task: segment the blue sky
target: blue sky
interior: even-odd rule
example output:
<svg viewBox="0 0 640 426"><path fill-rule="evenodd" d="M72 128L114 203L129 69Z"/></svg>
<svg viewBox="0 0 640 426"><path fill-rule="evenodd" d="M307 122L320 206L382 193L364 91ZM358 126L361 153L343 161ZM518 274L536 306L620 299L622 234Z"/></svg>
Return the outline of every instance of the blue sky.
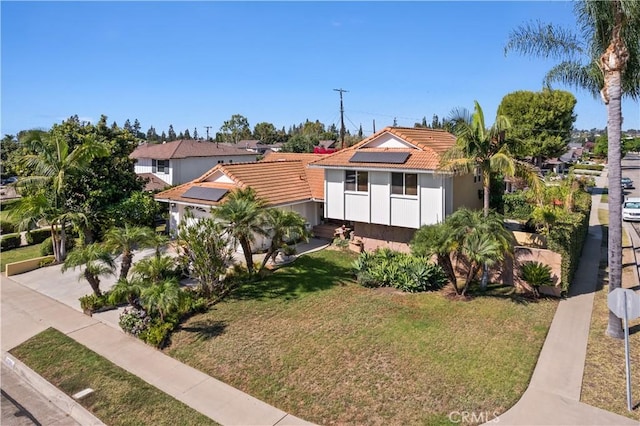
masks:
<svg viewBox="0 0 640 426"><path fill-rule="evenodd" d="M570 2L434 2L13 2L1 1L1 134L14 134L25 128L48 128L74 114L92 122L104 114L121 126L127 118L140 120L144 132L152 125L160 132L172 125L177 132L195 127L202 136L209 125L213 134L235 113L247 117L251 126L264 121L273 123L278 129L309 120L339 125L339 94L332 89L344 88L345 125L353 134L361 124L366 135L387 125L411 126L425 116L430 123L433 113L445 118L455 108L473 108L474 99L481 104L490 123L503 96L517 90L540 91L544 74L554 63L512 54L505 57L503 50L510 30L523 23L538 20L568 26L576 25ZM604 128L607 122L605 105L585 92L558 86L577 95L576 129ZM623 102L624 129L640 129L640 110L637 102Z"/></svg>

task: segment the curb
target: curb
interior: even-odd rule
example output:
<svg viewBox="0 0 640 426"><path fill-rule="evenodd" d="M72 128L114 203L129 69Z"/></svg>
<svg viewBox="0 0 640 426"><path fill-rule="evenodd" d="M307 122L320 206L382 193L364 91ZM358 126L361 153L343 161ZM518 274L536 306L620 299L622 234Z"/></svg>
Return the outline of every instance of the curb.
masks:
<svg viewBox="0 0 640 426"><path fill-rule="evenodd" d="M29 385L80 424L89 426L106 426L105 424L77 402L39 375L19 360L6 352L2 351L2 361L11 371L17 375Z"/></svg>

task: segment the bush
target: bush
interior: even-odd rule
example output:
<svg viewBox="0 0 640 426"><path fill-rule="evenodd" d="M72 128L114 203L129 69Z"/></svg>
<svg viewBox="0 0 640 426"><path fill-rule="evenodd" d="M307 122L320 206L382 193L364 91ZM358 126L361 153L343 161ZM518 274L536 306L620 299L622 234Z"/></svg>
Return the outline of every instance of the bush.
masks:
<svg viewBox="0 0 640 426"><path fill-rule="evenodd" d="M522 280L526 282L532 287L536 296L540 295L538 290L540 286L548 285L552 285L551 267L539 262L530 261L522 264L520 268L520 276Z"/></svg>
<svg viewBox="0 0 640 426"><path fill-rule="evenodd" d="M530 203L526 196L526 193L522 191L518 191L510 194L504 194L503 198L504 208L504 214L505 218L526 220L529 219L533 211L534 205Z"/></svg>
<svg viewBox="0 0 640 426"><path fill-rule="evenodd" d="M140 333L139 337L147 343L158 348L162 348L166 343L172 331L176 328L177 322L169 320L164 322L158 320L152 322L148 329Z"/></svg>
<svg viewBox="0 0 640 426"><path fill-rule="evenodd" d="M415 292L426 291L441 288L447 281L445 273L440 266L430 262L422 257L417 257L407 254L393 251L389 249L379 249L372 252L363 252L353 264L357 280L360 285L367 287L393 287L406 292Z"/></svg>
<svg viewBox="0 0 640 426"><path fill-rule="evenodd" d="M21 234L8 234L10 235L5 235L1 237L0 242L0 250L4 251L9 250L20 247L21 243Z"/></svg>
<svg viewBox="0 0 640 426"><path fill-rule="evenodd" d="M588 231L589 223L589 214L579 212L568 215L561 221L557 222L549 229L548 240L548 248L562 255L561 275L562 291L568 291L572 279L577 268L583 245Z"/></svg>
<svg viewBox="0 0 640 426"><path fill-rule="evenodd" d="M51 236L48 236L40 245L40 252L41 256L53 255L53 246ZM75 247L75 239L68 236L66 243L66 248L68 252Z"/></svg>
<svg viewBox="0 0 640 426"><path fill-rule="evenodd" d="M100 297L93 294L86 295L79 298L80 303L82 311L88 311L92 312L92 313L104 308L113 308L113 304L109 303L109 292L105 292Z"/></svg>
<svg viewBox="0 0 640 426"><path fill-rule="evenodd" d="M570 168L570 171L574 169L583 170L591 170L602 171L604 168L604 166L600 164L591 165L587 164L576 164Z"/></svg>
<svg viewBox="0 0 640 426"><path fill-rule="evenodd" d="M12 222L5 220L0 220L0 233L4 234L8 234L13 233L17 231L17 229L16 225Z"/></svg>
<svg viewBox="0 0 640 426"><path fill-rule="evenodd" d="M42 229L38 229L29 231L25 234L26 241L28 245L40 244L49 237L51 236L51 231L47 227Z"/></svg>
<svg viewBox="0 0 640 426"><path fill-rule="evenodd" d="M147 331L151 324L151 318L144 309L136 308L127 309L125 308L119 318L119 324L123 331L136 337L140 337L142 333Z"/></svg>

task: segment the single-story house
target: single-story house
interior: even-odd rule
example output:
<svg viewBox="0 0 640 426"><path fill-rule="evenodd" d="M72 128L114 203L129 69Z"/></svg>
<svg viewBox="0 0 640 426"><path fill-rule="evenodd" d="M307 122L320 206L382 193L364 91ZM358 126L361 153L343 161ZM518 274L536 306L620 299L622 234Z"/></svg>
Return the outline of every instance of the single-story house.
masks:
<svg viewBox="0 0 640 426"><path fill-rule="evenodd" d="M147 190L153 190L162 185L157 179L165 183L162 189L166 187L184 183L192 180L200 176L211 168L213 164L237 163L255 161L257 157L255 153L227 144L211 142L200 140L178 140L159 144L141 144L130 154L130 158L136 159L135 172L143 177L149 178L149 174L153 175L156 179L149 179Z"/></svg>
<svg viewBox="0 0 640 426"><path fill-rule="evenodd" d="M323 202L323 171L319 169L309 169L307 164L321 157L321 155L307 154L269 153L264 160L258 162L218 164L198 178L186 183L156 194L155 199L161 202L169 203L170 209L169 229L173 234L189 209L196 219L210 216L211 209L224 202L227 194L235 189L249 187L253 188L258 196L266 202L267 206L296 211L305 218L310 228L321 222ZM255 248L260 249L268 243L260 240Z"/></svg>
<svg viewBox="0 0 640 426"><path fill-rule="evenodd" d="M442 155L455 144L455 136L445 131L423 128L386 127L355 145L325 156L309 164L309 168L318 168L324 170L324 216L330 220L349 222L354 238L362 241L365 249L369 250L382 246L407 251L408 245L416 230L425 225L438 223L461 207L476 209L482 208L482 183L479 171L465 176L439 170Z"/></svg>

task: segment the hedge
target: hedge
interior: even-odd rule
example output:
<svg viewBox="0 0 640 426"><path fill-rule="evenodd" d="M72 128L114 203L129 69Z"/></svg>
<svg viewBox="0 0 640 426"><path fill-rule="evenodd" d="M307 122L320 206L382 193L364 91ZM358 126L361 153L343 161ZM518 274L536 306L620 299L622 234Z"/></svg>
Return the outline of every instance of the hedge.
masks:
<svg viewBox="0 0 640 426"><path fill-rule="evenodd" d="M40 252L41 256L53 255L53 246L51 236L48 236L40 245ZM75 239L69 236L68 236L66 240L66 250L69 251L75 246Z"/></svg>
<svg viewBox="0 0 640 426"><path fill-rule="evenodd" d="M503 195L504 211L504 218L525 220L529 219L533 213L534 205L529 202L524 191L518 191L513 193Z"/></svg>
<svg viewBox="0 0 640 426"><path fill-rule="evenodd" d="M46 238L51 236L51 230L48 228L42 228L44 229L39 229L28 231L25 236L27 244L30 245L39 244L43 242Z"/></svg>
<svg viewBox="0 0 640 426"><path fill-rule="evenodd" d="M574 169L591 170L602 171L604 168L604 166L599 164L594 165L584 164L576 164L569 168L571 169L569 170Z"/></svg>
<svg viewBox="0 0 640 426"><path fill-rule="evenodd" d="M20 247L21 243L21 236L18 232L17 234L11 234L2 236L0 240L0 249L4 251Z"/></svg>
<svg viewBox="0 0 640 426"><path fill-rule="evenodd" d="M562 255L561 276L561 284L564 292L568 292L570 285L572 281L579 262L584 242L586 238L589 226L589 212L579 212L573 214L567 219L561 222L557 222L550 228L547 241L549 249Z"/></svg>
<svg viewBox="0 0 640 426"><path fill-rule="evenodd" d="M4 220L0 220L0 232L3 234L8 234L17 232L16 225L12 222Z"/></svg>

